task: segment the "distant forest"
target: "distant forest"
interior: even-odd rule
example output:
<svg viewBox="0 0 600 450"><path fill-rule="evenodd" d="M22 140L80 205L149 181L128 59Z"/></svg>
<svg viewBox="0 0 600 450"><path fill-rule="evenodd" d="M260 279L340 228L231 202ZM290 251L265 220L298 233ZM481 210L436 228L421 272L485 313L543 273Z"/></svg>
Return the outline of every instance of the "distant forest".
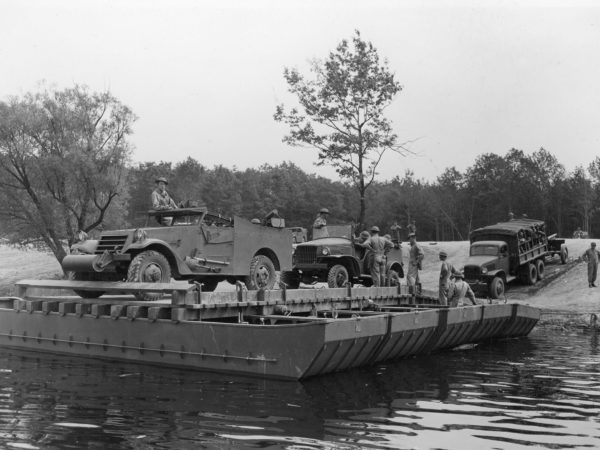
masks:
<svg viewBox="0 0 600 450"><path fill-rule="evenodd" d="M503 155L488 153L480 155L466 171L462 172L453 167L447 169L433 182L417 179L409 169L388 181L376 182L366 192L366 227L377 225L387 233L394 221L405 227L410 220L415 219L419 240L467 240L472 229L508 219L509 212L547 221L548 232L569 238L578 227L594 236L600 235L600 218L598 205L600 200L600 156L585 167L578 167L571 173L550 153L543 148L529 155L514 148ZM169 180L168 190L176 201L194 200L214 211L229 216L238 215L249 219L262 217L275 208L286 221L286 225L310 227L320 208L325 206L330 212L329 223L336 224L356 222L359 212L358 192L349 185L305 172L290 162L243 170L218 166L210 169L191 157L181 163L147 162L131 168L128 175L129 195L123 216L111 214L105 226L138 226L144 223L156 177L165 175ZM410 165L410 157L399 160L399 167Z"/></svg>

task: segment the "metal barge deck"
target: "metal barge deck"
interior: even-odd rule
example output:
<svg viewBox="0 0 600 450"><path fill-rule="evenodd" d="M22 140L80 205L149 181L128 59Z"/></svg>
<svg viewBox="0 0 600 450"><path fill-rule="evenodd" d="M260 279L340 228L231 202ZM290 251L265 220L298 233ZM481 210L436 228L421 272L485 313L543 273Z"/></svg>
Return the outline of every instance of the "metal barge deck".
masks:
<svg viewBox="0 0 600 450"><path fill-rule="evenodd" d="M0 298L0 345L20 349L102 358L283 379L300 379L347 369L492 339L526 336L536 324L540 314L538 309L518 304L492 304L453 308L439 307L433 293L411 294L406 287L245 291L239 285L236 291L207 293L192 285L57 281L25 280L17 283L18 296ZM131 296L121 295L142 289L171 293L169 301L135 302ZM121 294L95 299L84 299L70 295L64 290L73 288ZM56 296L49 290L61 289Z"/></svg>

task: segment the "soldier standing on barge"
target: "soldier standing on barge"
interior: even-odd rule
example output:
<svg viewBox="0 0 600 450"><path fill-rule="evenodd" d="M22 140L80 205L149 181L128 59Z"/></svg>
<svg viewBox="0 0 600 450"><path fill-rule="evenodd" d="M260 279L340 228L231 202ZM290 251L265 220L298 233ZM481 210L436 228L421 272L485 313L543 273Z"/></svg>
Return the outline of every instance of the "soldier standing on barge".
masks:
<svg viewBox="0 0 600 450"><path fill-rule="evenodd" d="M440 270L439 289L439 300L441 305L448 306L448 293L450 285L450 279L451 275L457 272L457 271L451 263L447 261L447 254L444 250L439 253L439 257L440 261L442 261Z"/></svg>
<svg viewBox="0 0 600 450"><path fill-rule="evenodd" d="M407 282L408 286L416 286L419 282L419 277L418 272L421 268L421 263L424 257L423 251L418 245L416 241L416 233L410 233L409 236L410 245L409 256L409 265L407 275Z"/></svg>
<svg viewBox="0 0 600 450"><path fill-rule="evenodd" d="M448 293L448 304L452 307L456 307L463 303L463 299L468 298L473 305L478 305L474 293L468 283L464 281L464 274L459 271L454 274L455 281L450 286Z"/></svg>
<svg viewBox="0 0 600 450"><path fill-rule="evenodd" d="M600 253L596 249L596 243L592 241L590 248L587 249L582 256L582 259L587 262L588 276L588 281L589 287L596 287L595 283L597 276L598 265Z"/></svg>
<svg viewBox="0 0 600 450"><path fill-rule="evenodd" d="M386 285L385 284L387 254L393 247L393 243L384 237L379 236L379 229L376 225L371 228L371 236L368 241L366 241L365 245L371 252L372 263L370 272L373 283L373 286L377 287Z"/></svg>

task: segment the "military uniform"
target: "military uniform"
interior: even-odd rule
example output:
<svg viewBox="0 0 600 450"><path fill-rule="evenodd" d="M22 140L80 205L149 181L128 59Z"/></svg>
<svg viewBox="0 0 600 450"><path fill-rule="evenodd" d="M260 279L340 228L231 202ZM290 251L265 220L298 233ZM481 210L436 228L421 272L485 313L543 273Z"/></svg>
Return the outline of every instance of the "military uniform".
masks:
<svg viewBox="0 0 600 450"><path fill-rule="evenodd" d="M593 243L592 247L588 248L582 256L582 259L587 262L588 275L588 279L589 287L596 287L595 283L597 276L599 257L600 254Z"/></svg>
<svg viewBox="0 0 600 450"><path fill-rule="evenodd" d="M313 234L312 238L314 239L318 238L327 237L329 236L327 228L327 219L326 215L330 212L326 208L322 208L316 218L313 224Z"/></svg>
<svg viewBox="0 0 600 450"><path fill-rule="evenodd" d="M421 268L421 263L424 257L423 250L420 248L416 241L410 243L411 246L409 252L409 265L407 273L407 284L410 286L415 286L419 280L418 272Z"/></svg>
<svg viewBox="0 0 600 450"><path fill-rule="evenodd" d="M452 274L456 272L456 270L451 263L443 259L440 269L439 290L439 298L440 304L446 306L448 303L448 293L450 285L450 278ZM440 253L440 256L444 255L444 253Z"/></svg>
<svg viewBox="0 0 600 450"><path fill-rule="evenodd" d="M450 285L448 293L448 302L449 306L454 307L458 306L463 303L463 300L468 297L473 305L478 305L474 293L468 283L464 281L461 273L454 274L456 278L455 282Z"/></svg>
<svg viewBox="0 0 600 450"><path fill-rule="evenodd" d="M161 183L164 183L165 187L169 182L163 177L161 177L155 180L159 186L152 192L151 199L153 209L159 211L177 209L177 206L168 193L165 189L161 189ZM173 217L168 217L162 216L157 218L160 224L167 226L171 225L173 221Z"/></svg>
<svg viewBox="0 0 600 450"><path fill-rule="evenodd" d="M374 234L365 242L365 246L371 251L371 269L370 271L374 286L376 287L385 285L385 281L387 254L393 247L393 243L388 239L377 234L380 231L374 227L370 231Z"/></svg>

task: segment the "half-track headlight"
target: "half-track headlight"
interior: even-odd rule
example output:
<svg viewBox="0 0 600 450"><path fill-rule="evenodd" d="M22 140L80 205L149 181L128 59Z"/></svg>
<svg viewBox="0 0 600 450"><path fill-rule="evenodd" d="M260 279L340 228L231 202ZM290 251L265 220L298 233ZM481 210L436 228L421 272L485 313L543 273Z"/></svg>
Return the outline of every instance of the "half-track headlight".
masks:
<svg viewBox="0 0 600 450"><path fill-rule="evenodd" d="M321 251L322 255L326 256L330 254L331 253L329 248L327 247L323 247Z"/></svg>
<svg viewBox="0 0 600 450"><path fill-rule="evenodd" d="M75 234L74 239L74 243L79 243L88 240L88 234L82 230L80 230Z"/></svg>
<svg viewBox="0 0 600 450"><path fill-rule="evenodd" d="M133 234L133 242L140 242L146 239L147 238L147 234L145 230L141 229L136 229Z"/></svg>

